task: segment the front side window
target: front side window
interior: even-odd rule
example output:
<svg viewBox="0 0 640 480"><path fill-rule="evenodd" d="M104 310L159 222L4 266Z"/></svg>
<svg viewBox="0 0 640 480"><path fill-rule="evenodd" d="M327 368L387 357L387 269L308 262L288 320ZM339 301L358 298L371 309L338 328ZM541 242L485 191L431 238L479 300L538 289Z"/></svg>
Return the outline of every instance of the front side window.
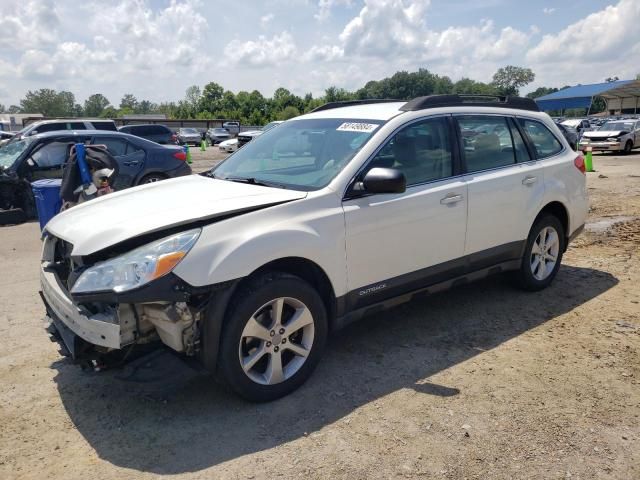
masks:
<svg viewBox="0 0 640 480"><path fill-rule="evenodd" d="M375 167L394 168L403 172L406 178L407 186L415 185L445 178L452 176L453 167L450 136L448 123L445 117L424 120L413 124L403 129L393 136L389 141L376 155L367 166L367 170Z"/></svg>
<svg viewBox="0 0 640 480"><path fill-rule="evenodd" d="M68 142L51 142L39 149L31 156L37 167L44 168L48 168L61 166L66 160L68 151L70 147Z"/></svg>
<svg viewBox="0 0 640 480"><path fill-rule="evenodd" d="M348 163L384 122L378 120L306 119L286 122L277 127L273 128L252 140L210 172L216 178L254 183L265 183L305 191L320 189L327 185Z"/></svg>
<svg viewBox="0 0 640 480"><path fill-rule="evenodd" d="M556 154L563 150L563 146L547 127L540 122L532 120L520 118L518 120L525 133L529 138L534 147L538 159L549 157Z"/></svg>
<svg viewBox="0 0 640 480"><path fill-rule="evenodd" d="M464 155L468 172L473 172L491 169L514 164L515 160L513 141L509 125L508 118L499 116L477 115L464 115L456 117L464 147Z"/></svg>

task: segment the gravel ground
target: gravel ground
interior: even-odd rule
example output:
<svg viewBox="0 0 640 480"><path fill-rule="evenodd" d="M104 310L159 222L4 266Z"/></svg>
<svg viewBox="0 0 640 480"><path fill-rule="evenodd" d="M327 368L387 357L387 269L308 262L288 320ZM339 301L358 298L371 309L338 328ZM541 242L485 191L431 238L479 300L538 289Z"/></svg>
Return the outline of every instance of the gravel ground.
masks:
<svg viewBox="0 0 640 480"><path fill-rule="evenodd" d="M36 223L0 229L0 479L154 478L160 474L182 479L336 478L341 479L396 478L469 478L640 479L640 152L626 157L595 155L596 173L587 174L592 205L587 232L569 249L555 283L543 293L524 293L513 288L506 277L497 277L405 305L354 324L331 339L324 360L303 388L281 401L260 405L245 403L172 354L160 351L120 369L97 373L83 371L60 356L41 328L44 311L38 296L38 263L40 244ZM222 156L211 149L194 153L194 170L202 171Z"/></svg>

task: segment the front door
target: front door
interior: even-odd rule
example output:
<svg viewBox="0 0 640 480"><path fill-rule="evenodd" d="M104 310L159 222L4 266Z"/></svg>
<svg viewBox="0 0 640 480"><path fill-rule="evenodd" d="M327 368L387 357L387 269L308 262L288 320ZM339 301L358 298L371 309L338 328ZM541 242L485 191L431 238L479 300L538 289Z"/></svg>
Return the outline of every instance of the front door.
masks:
<svg viewBox="0 0 640 480"><path fill-rule="evenodd" d="M374 167L386 167L401 170L408 180L405 193L369 195L345 200L343 206L345 212L349 294L347 308L357 308L440 281L460 270L458 262L464 251L467 204L467 188L461 177L454 176L453 145L449 117L432 117L411 124L395 134L369 162L362 174Z"/></svg>

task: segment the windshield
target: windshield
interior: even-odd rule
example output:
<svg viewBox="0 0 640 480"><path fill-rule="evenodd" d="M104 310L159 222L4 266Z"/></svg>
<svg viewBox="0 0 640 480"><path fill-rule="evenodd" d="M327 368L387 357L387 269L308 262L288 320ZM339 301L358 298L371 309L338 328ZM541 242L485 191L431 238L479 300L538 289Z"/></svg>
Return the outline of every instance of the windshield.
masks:
<svg viewBox="0 0 640 480"><path fill-rule="evenodd" d="M341 171L368 140L383 122L378 120L310 119L286 122L256 138L244 146L211 171L214 177L251 183L259 183L306 191L319 189L325 186Z"/></svg>
<svg viewBox="0 0 640 480"><path fill-rule="evenodd" d="M182 131L180 132L190 134L196 134L198 133L196 129L192 128L184 128L180 130Z"/></svg>
<svg viewBox="0 0 640 480"><path fill-rule="evenodd" d="M270 130L272 128L278 125L283 122L273 121L275 122L271 122L265 125L262 129L264 131Z"/></svg>
<svg viewBox="0 0 640 480"><path fill-rule="evenodd" d="M27 138L6 144L4 147L0 148L0 167L7 168L11 166L18 158L28 147L33 141L33 137L27 137Z"/></svg>
<svg viewBox="0 0 640 480"><path fill-rule="evenodd" d="M599 128L599 130L606 131L632 131L633 129L634 122L630 122L626 121L625 122L619 121L613 122L608 122Z"/></svg>
<svg viewBox="0 0 640 480"><path fill-rule="evenodd" d="M212 130L214 131L212 132L222 134L227 134L228 132L224 129L220 128L216 128Z"/></svg>

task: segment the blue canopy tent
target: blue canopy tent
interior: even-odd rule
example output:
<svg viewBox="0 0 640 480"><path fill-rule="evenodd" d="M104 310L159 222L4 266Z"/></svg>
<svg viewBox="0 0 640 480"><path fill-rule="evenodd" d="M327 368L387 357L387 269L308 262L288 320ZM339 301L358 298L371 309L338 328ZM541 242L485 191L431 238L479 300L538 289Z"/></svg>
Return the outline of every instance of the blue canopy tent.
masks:
<svg viewBox="0 0 640 480"><path fill-rule="evenodd" d="M607 110L612 111L633 110L633 113L640 111L640 80L622 80L620 81L608 82L595 84L579 85L540 97L536 98L535 100L541 110L546 111L552 110L561 111L568 109L579 108L583 108L590 110L594 97L598 96L603 98L607 104Z"/></svg>

